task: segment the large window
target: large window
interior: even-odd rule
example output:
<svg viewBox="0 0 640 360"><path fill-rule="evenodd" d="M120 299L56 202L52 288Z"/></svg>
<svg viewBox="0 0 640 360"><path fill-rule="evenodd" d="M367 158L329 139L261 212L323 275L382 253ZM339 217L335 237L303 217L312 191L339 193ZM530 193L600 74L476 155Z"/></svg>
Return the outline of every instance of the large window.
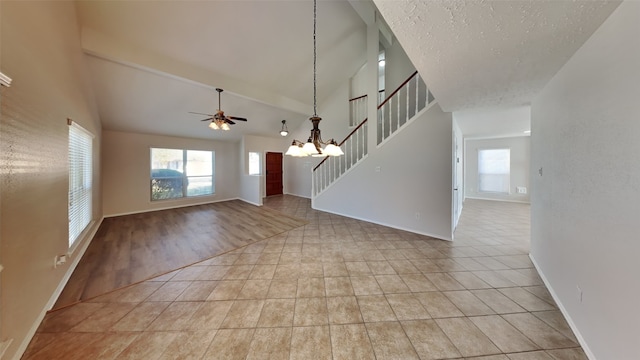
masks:
<svg viewBox="0 0 640 360"><path fill-rule="evenodd" d="M205 195L210 195L214 193L214 152L210 151L171 149L151 148L151 201Z"/></svg>
<svg viewBox="0 0 640 360"><path fill-rule="evenodd" d="M69 119L69 135L68 154L69 176L68 203L69 233L69 247L71 247L92 220L92 149L93 135Z"/></svg>
<svg viewBox="0 0 640 360"><path fill-rule="evenodd" d="M478 151L478 188L480 192L509 193L510 187L510 149L486 149Z"/></svg>

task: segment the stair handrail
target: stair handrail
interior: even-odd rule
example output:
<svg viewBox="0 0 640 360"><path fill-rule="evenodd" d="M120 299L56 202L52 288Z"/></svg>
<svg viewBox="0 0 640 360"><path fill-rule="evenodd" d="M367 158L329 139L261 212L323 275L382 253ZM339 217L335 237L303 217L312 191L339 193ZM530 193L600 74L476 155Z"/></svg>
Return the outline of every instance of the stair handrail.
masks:
<svg viewBox="0 0 640 360"><path fill-rule="evenodd" d="M368 97L368 94L365 94L363 95L349 99L349 102L358 100L362 98Z"/></svg>
<svg viewBox="0 0 640 360"><path fill-rule="evenodd" d="M368 121L368 118L366 118L345 137L338 145L340 147L358 130ZM330 156L326 156L320 163L313 168L313 172L314 171L324 163L329 157Z"/></svg>
<svg viewBox="0 0 640 360"><path fill-rule="evenodd" d="M418 74L417 70L411 75L399 86L383 101L378 105L377 110L378 110L384 105L398 92L410 81Z"/></svg>
<svg viewBox="0 0 640 360"><path fill-rule="evenodd" d="M399 91L410 81L418 74L417 70L413 73L399 86L383 101L377 106L377 111L388 102L390 98L391 98ZM363 124L367 122L368 118L366 118L343 139L337 146L342 146ZM322 165L330 156L326 156L319 164L314 167L312 171L314 171ZM369 96L366 94L349 100L352 101Z"/></svg>

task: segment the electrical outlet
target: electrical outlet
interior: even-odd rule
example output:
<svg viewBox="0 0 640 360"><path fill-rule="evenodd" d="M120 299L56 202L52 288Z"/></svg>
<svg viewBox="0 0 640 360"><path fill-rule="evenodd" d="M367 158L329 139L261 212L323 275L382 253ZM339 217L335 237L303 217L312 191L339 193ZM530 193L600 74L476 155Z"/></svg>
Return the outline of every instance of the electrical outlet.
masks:
<svg viewBox="0 0 640 360"><path fill-rule="evenodd" d="M376 166L375 168L375 172L381 172L381 167L380 166Z"/></svg>
<svg viewBox="0 0 640 360"><path fill-rule="evenodd" d="M414 215L416 219L419 219L421 217L421 213L420 212L416 212Z"/></svg>
<svg viewBox="0 0 640 360"><path fill-rule="evenodd" d="M66 263L67 259L67 256L65 255L56 255L54 258L54 269L63 264Z"/></svg>
<svg viewBox="0 0 640 360"><path fill-rule="evenodd" d="M518 186L520 187L516 187L516 192L519 194L527 194L527 189L526 187L522 187Z"/></svg>

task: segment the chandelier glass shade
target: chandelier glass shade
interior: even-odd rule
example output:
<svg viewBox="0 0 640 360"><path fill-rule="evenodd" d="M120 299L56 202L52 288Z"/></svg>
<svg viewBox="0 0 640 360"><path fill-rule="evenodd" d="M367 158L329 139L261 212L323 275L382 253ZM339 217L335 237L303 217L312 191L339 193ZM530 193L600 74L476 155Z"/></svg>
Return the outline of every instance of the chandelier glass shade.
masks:
<svg viewBox="0 0 640 360"><path fill-rule="evenodd" d="M220 119L213 119L209 125L209 129L210 128L214 130L222 130L226 131L230 130L230 127L229 126L224 120Z"/></svg>
<svg viewBox="0 0 640 360"><path fill-rule="evenodd" d="M296 157L317 156L315 157L334 156L338 156L345 155L335 140L331 139L328 141L322 141L321 132L318 126L319 122L323 119L317 116L309 118L313 125L310 135L306 143L304 143L298 140L294 140L285 154ZM321 145L325 145L324 149Z"/></svg>
<svg viewBox="0 0 640 360"><path fill-rule="evenodd" d="M288 129L286 125L286 120L282 120L282 126L280 131L280 135L284 137L288 135Z"/></svg>
<svg viewBox="0 0 640 360"><path fill-rule="evenodd" d="M306 143L297 140L293 140L285 155L300 157L312 156L316 157L335 156L345 155L334 139L323 141L321 136L321 132L318 126L321 119L317 114L317 72L316 67L317 57L316 34L317 10L317 0L313 0L313 99L314 115L309 119L312 123L311 133ZM322 148L323 144L326 147ZM284 119L283 126L284 128Z"/></svg>

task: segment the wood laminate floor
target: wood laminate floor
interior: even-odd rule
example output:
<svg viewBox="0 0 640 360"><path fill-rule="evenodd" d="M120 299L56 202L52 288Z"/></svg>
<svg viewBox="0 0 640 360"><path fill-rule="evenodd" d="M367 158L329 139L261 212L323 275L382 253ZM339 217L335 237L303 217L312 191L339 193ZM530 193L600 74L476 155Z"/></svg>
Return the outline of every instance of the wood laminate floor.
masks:
<svg viewBox="0 0 640 360"><path fill-rule="evenodd" d="M104 219L97 233L53 308L58 309L183 267L273 236L306 224L305 220L290 216L266 207L257 207L238 200L108 218Z"/></svg>

